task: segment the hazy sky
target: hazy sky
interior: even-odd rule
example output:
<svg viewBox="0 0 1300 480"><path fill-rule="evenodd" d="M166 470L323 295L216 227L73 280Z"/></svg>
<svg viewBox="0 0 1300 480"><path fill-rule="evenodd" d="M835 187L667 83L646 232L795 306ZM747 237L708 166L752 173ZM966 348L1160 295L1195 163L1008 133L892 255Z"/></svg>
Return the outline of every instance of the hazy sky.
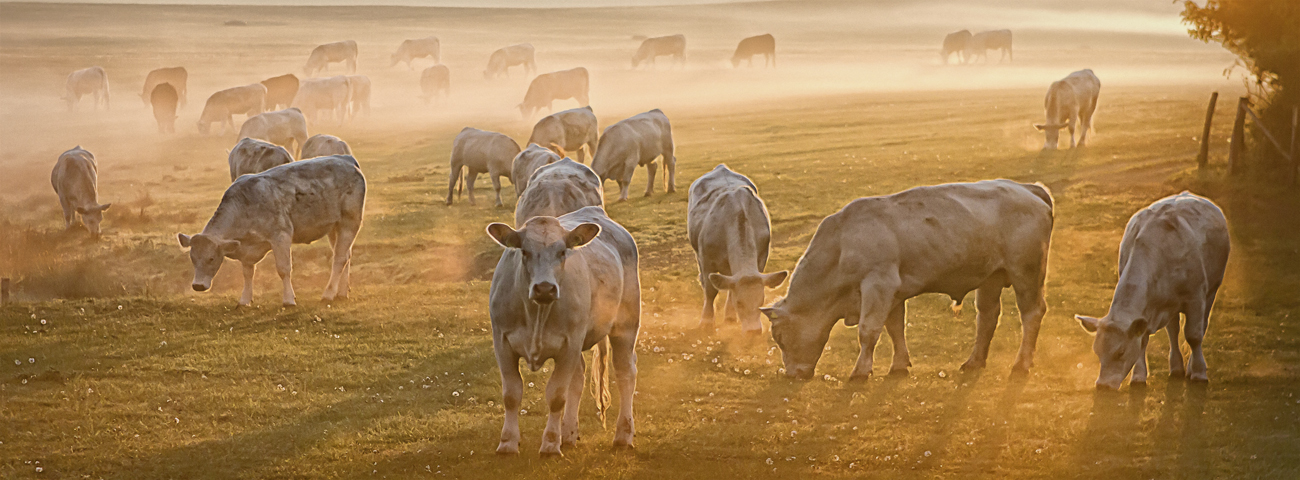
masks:
<svg viewBox="0 0 1300 480"><path fill-rule="evenodd" d="M623 6L675 5L721 3L734 3L740 1L756 1L754 0L564 0L16 0L20 1L34 1L40 3L120 3L143 4L199 4L210 5L214 4L293 5L397 5L420 6L458 7L526 7L543 8L566 7Z"/></svg>

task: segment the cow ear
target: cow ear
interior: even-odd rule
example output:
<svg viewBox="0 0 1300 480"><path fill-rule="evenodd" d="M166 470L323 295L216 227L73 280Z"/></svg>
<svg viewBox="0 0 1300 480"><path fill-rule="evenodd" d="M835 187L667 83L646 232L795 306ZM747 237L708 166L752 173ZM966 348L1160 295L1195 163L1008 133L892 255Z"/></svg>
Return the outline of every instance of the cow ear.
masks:
<svg viewBox="0 0 1300 480"><path fill-rule="evenodd" d="M220 251L223 255L226 254L232 253L238 249L242 244L237 240L232 240L222 243L220 247Z"/></svg>
<svg viewBox="0 0 1300 480"><path fill-rule="evenodd" d="M592 241L600 233L601 229L599 225L592 223L584 223L579 225L569 232L565 237L566 247L571 249L580 247Z"/></svg>
<svg viewBox="0 0 1300 480"><path fill-rule="evenodd" d="M784 270L776 272L762 275L763 285L769 288L775 288L782 284L788 275L788 271Z"/></svg>
<svg viewBox="0 0 1300 480"><path fill-rule="evenodd" d="M192 237L188 235L182 233L178 233L178 238L180 245L184 248L190 248L191 244Z"/></svg>
<svg viewBox="0 0 1300 480"><path fill-rule="evenodd" d="M101 212L108 210L111 207L112 203L108 203L106 204L98 205L95 209Z"/></svg>
<svg viewBox="0 0 1300 480"><path fill-rule="evenodd" d="M492 223L486 229L489 236L493 238L497 243L507 248L521 248L521 240L517 231L507 225L500 223Z"/></svg>
<svg viewBox="0 0 1300 480"><path fill-rule="evenodd" d="M1148 333L1148 321L1144 318L1138 318L1130 325L1127 333L1131 337L1139 337Z"/></svg>
<svg viewBox="0 0 1300 480"><path fill-rule="evenodd" d="M733 277L717 273L710 273L708 277L710 283L716 288L720 290L728 290L734 288L735 284L735 280Z"/></svg>
<svg viewBox="0 0 1300 480"><path fill-rule="evenodd" d="M1085 316L1079 315L1075 315L1075 319L1079 321L1084 329L1090 333L1096 333L1098 329L1099 323L1099 319L1092 317Z"/></svg>
<svg viewBox="0 0 1300 480"><path fill-rule="evenodd" d="M1046 127L1046 125L1042 124L1033 124L1034 128L1039 131L1043 131Z"/></svg>

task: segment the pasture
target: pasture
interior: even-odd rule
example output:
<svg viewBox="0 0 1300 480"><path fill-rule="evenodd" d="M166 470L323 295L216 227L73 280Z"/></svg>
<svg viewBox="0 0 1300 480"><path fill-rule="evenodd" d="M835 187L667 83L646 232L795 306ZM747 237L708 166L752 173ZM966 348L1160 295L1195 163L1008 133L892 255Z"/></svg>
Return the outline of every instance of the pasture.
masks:
<svg viewBox="0 0 1300 480"><path fill-rule="evenodd" d="M1300 468L1300 302L1300 199L1293 190L1222 179L1231 110L1221 100L1209 170L1198 173L1194 161L1208 92L1240 93L1218 75L1232 57L1158 29L1087 32L1027 27L1014 64L942 68L936 54L950 21L906 24L907 8L876 5L777 2L764 4L558 10L368 8L87 6L4 4L0 11L0 274L14 278L17 303L0 308L0 478L604 478L931 477L1292 478ZM537 45L540 73L582 65L592 70L592 104L602 126L657 106L671 118L677 144L678 192L642 198L646 171L636 172L630 201L606 206L640 245L642 297L635 451L616 451L586 397L579 445L560 459L538 459L547 372L526 372L520 456L495 456L503 412L486 302L500 248L482 231L490 221L512 223L512 209L490 207L490 184L479 178L479 205L444 206L452 137L466 124L525 140L532 126L513 109L527 85L517 70L509 80L483 81L480 72L493 48L527 40ZM696 331L702 295L686 233L686 192L691 181L721 162L753 179L772 214L773 247L767 271L793 268L821 219L853 199L928 184L996 178L1045 183L1057 200L1045 317L1034 368L1027 379L1007 378L1019 339L1019 316L1009 291L986 371L958 372L975 338L973 294L955 316L946 297L924 295L909 302L907 325L913 365L909 375L845 382L858 351L856 330L837 325L812 381L787 380L771 336L745 339L727 322L712 334ZM360 71L375 80L375 112L348 125L311 126L349 141L369 182L365 221L354 250L351 299L326 306L316 300L327 279L328 242L293 247L298 308L279 307L279 280L263 262L252 308L235 308L242 279L229 261L206 294L189 291L191 265L175 234L200 232L228 183L224 153L237 139L196 134L193 124L208 93L300 69L313 44L355 37L361 48ZM1208 386L1167 379L1165 335L1152 336L1150 386L1100 393L1091 339L1072 314L1104 315L1114 287L1118 242L1132 212L1185 188L1215 200L1229 217L1234 249L1207 336ZM1040 152L1043 88L1053 79L1089 66L1103 79L1096 135L1087 149ZM59 153L80 143L99 160L100 202L113 202L98 243L81 230L64 231L47 175ZM147 70L175 63L190 68L190 99L173 136L159 135L136 95ZM402 39L438 34L452 75L452 99L426 106L419 99L418 74L386 60ZM114 87L112 111L69 113L58 99L66 72L93 64L105 66ZM687 69L628 72L633 35L680 33L689 37ZM768 31L776 35L779 70L726 66L735 39ZM891 346L883 341L875 358L887 362ZM924 1L916 12L944 6ZM248 27L222 27L236 17Z"/></svg>

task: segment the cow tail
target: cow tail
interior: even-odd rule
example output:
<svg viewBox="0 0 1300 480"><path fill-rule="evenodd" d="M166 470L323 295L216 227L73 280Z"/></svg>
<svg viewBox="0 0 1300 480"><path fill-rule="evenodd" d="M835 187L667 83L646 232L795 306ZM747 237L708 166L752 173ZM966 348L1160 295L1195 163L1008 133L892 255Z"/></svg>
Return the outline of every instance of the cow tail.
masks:
<svg viewBox="0 0 1300 480"><path fill-rule="evenodd" d="M108 78L106 74L102 75L103 81L104 102L106 110L110 109L110 90Z"/></svg>
<svg viewBox="0 0 1300 480"><path fill-rule="evenodd" d="M459 201L463 192L465 183L465 176L462 169L458 169L456 173L457 177L458 186L457 191L457 200Z"/></svg>
<svg viewBox="0 0 1300 480"><path fill-rule="evenodd" d="M591 376L593 383L592 394L594 398L598 416L602 424L603 429L606 425L607 412L611 403L609 371L609 356L610 342L607 336L597 343L597 347L593 353L591 371Z"/></svg>

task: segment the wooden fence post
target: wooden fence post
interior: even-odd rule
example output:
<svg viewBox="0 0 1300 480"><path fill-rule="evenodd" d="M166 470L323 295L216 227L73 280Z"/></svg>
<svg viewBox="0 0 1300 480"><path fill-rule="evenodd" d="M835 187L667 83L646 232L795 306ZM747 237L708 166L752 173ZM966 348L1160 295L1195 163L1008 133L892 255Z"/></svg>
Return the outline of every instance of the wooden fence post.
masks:
<svg viewBox="0 0 1300 480"><path fill-rule="evenodd" d="M1203 170L1208 162L1209 139L1211 132L1211 128L1218 95L1218 91L1212 93L1207 110L1201 144L1201 148L1197 158L1198 168Z"/></svg>
<svg viewBox="0 0 1300 480"><path fill-rule="evenodd" d="M1246 113L1249 103L1249 98L1242 96L1239 100L1236 113L1231 140L1228 161L1228 175L1231 176L1236 174L1240 160L1240 156L1244 153L1245 147L1245 142L1244 125Z"/></svg>

